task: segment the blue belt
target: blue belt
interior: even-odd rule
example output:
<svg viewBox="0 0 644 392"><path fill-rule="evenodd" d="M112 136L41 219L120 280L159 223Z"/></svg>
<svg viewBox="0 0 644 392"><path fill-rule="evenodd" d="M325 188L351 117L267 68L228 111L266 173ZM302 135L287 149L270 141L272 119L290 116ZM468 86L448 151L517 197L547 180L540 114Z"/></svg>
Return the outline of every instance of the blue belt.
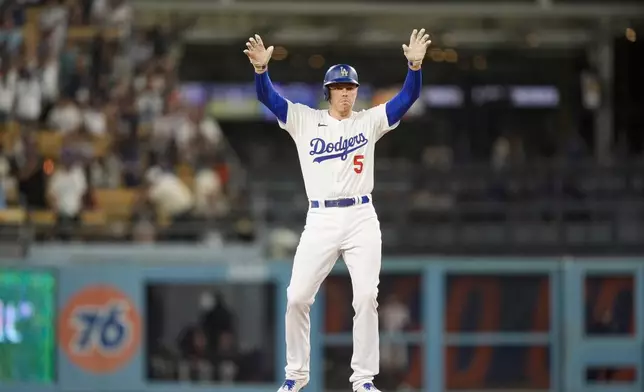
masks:
<svg viewBox="0 0 644 392"><path fill-rule="evenodd" d="M366 204L370 202L370 197L365 195L355 198L344 198L332 200L324 200L323 202L324 208L341 207L347 207L352 206L358 204ZM310 205L311 208L318 208L322 205L322 201L315 200L311 200Z"/></svg>

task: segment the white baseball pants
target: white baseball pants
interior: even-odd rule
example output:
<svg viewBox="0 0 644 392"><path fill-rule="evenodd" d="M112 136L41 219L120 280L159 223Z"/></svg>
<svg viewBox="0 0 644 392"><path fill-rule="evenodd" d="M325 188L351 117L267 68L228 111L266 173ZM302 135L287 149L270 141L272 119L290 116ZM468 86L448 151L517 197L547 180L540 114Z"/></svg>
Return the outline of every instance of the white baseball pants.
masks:
<svg viewBox="0 0 644 392"><path fill-rule="evenodd" d="M287 290L286 331L286 342L287 364L285 370L287 379L309 381L310 339L310 308L323 281L330 272L341 254L349 270L353 290L353 307L355 311L353 330L353 354L351 362L353 373L349 380L353 385L354 390L366 382L370 382L379 371L379 330L378 326L377 299L381 261L381 236L380 225L373 205L369 203L343 208L311 208L308 213L305 227L296 251L290 283Z"/></svg>

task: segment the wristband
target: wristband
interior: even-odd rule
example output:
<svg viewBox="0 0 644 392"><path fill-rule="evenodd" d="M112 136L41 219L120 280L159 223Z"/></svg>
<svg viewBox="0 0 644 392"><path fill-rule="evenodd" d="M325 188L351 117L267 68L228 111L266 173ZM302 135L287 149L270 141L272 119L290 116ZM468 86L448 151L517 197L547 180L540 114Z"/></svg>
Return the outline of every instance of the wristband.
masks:
<svg viewBox="0 0 644 392"><path fill-rule="evenodd" d="M410 61L408 61L408 66L413 69L414 68L419 68L414 70L416 70L420 69L421 65L422 65L422 61L417 61L419 62L414 63Z"/></svg>

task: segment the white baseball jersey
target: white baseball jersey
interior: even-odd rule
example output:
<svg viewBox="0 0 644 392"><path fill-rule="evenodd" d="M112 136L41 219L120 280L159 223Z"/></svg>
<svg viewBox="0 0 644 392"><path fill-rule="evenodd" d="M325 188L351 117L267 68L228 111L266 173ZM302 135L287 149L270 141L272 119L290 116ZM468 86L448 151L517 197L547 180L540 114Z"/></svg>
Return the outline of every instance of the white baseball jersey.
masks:
<svg viewBox="0 0 644 392"><path fill-rule="evenodd" d="M296 145L308 200L326 200L353 197L372 194L374 184L374 162L375 144L384 134L398 126L399 122L389 126L384 104L358 112L353 112L349 119L338 120L330 116L327 110L317 110L302 104L296 104L288 101L287 123L285 124L278 120L279 126L289 132Z"/></svg>

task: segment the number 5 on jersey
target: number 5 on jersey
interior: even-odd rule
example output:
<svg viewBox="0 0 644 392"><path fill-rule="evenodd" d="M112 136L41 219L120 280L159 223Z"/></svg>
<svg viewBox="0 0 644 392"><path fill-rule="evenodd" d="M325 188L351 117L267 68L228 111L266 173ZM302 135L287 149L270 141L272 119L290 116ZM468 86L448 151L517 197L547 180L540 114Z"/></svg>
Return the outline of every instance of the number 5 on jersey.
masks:
<svg viewBox="0 0 644 392"><path fill-rule="evenodd" d="M355 155L353 161L354 167L354 171L359 174L363 171L363 166L364 155Z"/></svg>

